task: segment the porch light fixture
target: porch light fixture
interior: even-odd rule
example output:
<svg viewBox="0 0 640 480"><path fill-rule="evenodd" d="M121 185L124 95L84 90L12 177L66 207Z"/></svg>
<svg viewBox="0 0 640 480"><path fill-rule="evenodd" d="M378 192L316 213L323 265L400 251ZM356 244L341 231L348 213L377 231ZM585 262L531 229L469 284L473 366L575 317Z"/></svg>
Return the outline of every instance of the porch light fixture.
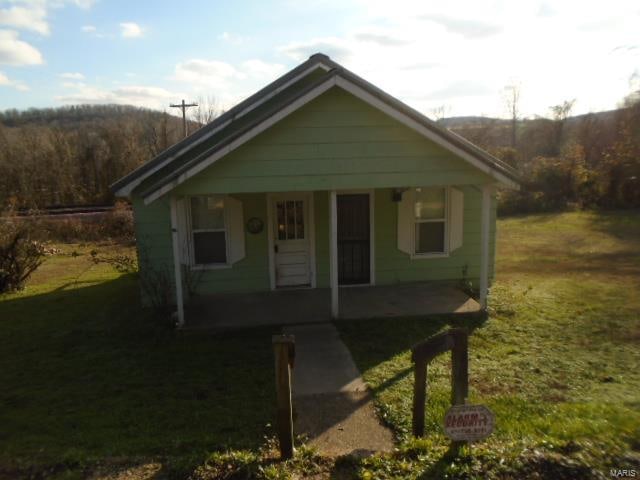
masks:
<svg viewBox="0 0 640 480"><path fill-rule="evenodd" d="M405 191L409 190L409 188L405 187L401 188L394 188L392 194L392 201L395 202L401 202L402 200L402 196Z"/></svg>

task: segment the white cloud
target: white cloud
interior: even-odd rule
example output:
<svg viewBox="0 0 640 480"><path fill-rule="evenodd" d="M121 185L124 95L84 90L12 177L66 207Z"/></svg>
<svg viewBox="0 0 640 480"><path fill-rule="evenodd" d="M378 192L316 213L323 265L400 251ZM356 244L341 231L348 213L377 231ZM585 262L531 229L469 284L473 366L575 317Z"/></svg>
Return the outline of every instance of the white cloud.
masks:
<svg viewBox="0 0 640 480"><path fill-rule="evenodd" d="M132 22L123 22L119 24L121 29L121 36L124 38L139 38L144 35L144 31L142 27L136 23Z"/></svg>
<svg viewBox="0 0 640 480"><path fill-rule="evenodd" d="M329 56L339 62L345 62L349 60L354 52L353 51L349 39L345 38L329 37L324 38L317 38L304 42L293 42L279 48L284 53L291 58L299 62L302 62L315 53L323 53Z"/></svg>
<svg viewBox="0 0 640 480"><path fill-rule="evenodd" d="M75 5L80 8L85 9L90 9L96 2L96 0L72 0Z"/></svg>
<svg viewBox="0 0 640 480"><path fill-rule="evenodd" d="M83 82L81 82L66 81L61 83L61 86L65 88L76 89L80 89L86 87L86 84Z"/></svg>
<svg viewBox="0 0 640 480"><path fill-rule="evenodd" d="M439 14L427 14L419 16L420 18L434 23L443 27L449 32L463 36L470 39L487 37L495 35L501 32L503 28L499 25L489 21L482 21L471 19L460 18L459 16L451 16Z"/></svg>
<svg viewBox="0 0 640 480"><path fill-rule="evenodd" d="M577 97L575 113L612 108L629 91L628 80L634 70L640 70L640 44L637 33L640 16L635 0L622 0L609 9L600 2L571 0L549 4L547 0L524 0L520 2L482 1L441 2L437 3L420 0L399 0L391 6L387 0L356 0L359 12L342 34L298 39L280 46L278 51L296 62L304 62L312 53L321 52L422 112L429 112L436 107L446 105L453 115L489 114L503 116L507 114L501 91L513 78L522 84L521 110L525 116L548 113L547 107Z"/></svg>
<svg viewBox="0 0 640 480"><path fill-rule="evenodd" d="M44 4L34 4L27 7L18 5L14 5L9 8L0 9L0 24L19 29L34 31L43 35L48 35L50 32L49 26L46 20L47 12Z"/></svg>
<svg viewBox="0 0 640 480"><path fill-rule="evenodd" d="M383 46L402 46L410 43L410 39L404 37L401 32L387 31L380 29L368 28L355 33L354 38L360 41L367 42Z"/></svg>
<svg viewBox="0 0 640 480"><path fill-rule="evenodd" d="M0 87L10 87L20 91L28 91L29 87L24 84L20 82L9 79L3 72L0 72Z"/></svg>
<svg viewBox="0 0 640 480"><path fill-rule="evenodd" d="M287 69L284 65L277 63L270 63L257 59L251 59L242 63L242 70L248 75L252 77L267 79L275 79Z"/></svg>
<svg viewBox="0 0 640 480"><path fill-rule="evenodd" d="M185 97L184 92L171 92L163 88L154 86L134 85L123 86L113 89L107 89L96 86L92 86L81 83L77 83L67 82L63 87L75 90L74 92L54 97L57 101L63 104L124 104L157 109L166 109L171 102L176 101L176 99Z"/></svg>
<svg viewBox="0 0 640 480"><path fill-rule="evenodd" d="M94 25L85 25L81 27L81 31L85 33L94 33L98 30L97 29Z"/></svg>
<svg viewBox="0 0 640 480"><path fill-rule="evenodd" d="M190 98L207 97L215 98L216 104L225 111L286 71L287 67L279 63L272 63L257 59L242 61L234 65L224 61L208 59L190 59L176 64L171 80L181 83L191 94Z"/></svg>
<svg viewBox="0 0 640 480"><path fill-rule="evenodd" d="M28 65L36 65L44 63L41 53L35 48L29 44L19 39L18 33L11 30L0 30L0 64L17 66Z"/></svg>
<svg viewBox="0 0 640 480"><path fill-rule="evenodd" d="M233 45L240 45L245 43L249 39L246 37L225 31L222 34L218 35L218 39L222 40Z"/></svg>
<svg viewBox="0 0 640 480"><path fill-rule="evenodd" d="M32 31L44 35L50 35L50 27L47 18L50 9L55 8L62 8L68 4L71 4L83 9L89 9L95 2L95 0L9 0L1 3L9 3L6 8L0 8L0 25L4 25L15 29Z"/></svg>
<svg viewBox="0 0 640 480"><path fill-rule="evenodd" d="M77 72L65 72L67 73L63 73L59 74L59 77L64 79L75 80L84 80L85 76L81 73Z"/></svg>
<svg viewBox="0 0 640 480"><path fill-rule="evenodd" d="M181 82L199 86L206 86L212 89L222 89L230 87L230 81L242 79L243 75L230 64L222 61L198 59L191 59L184 62L180 62L175 66L174 79Z"/></svg>

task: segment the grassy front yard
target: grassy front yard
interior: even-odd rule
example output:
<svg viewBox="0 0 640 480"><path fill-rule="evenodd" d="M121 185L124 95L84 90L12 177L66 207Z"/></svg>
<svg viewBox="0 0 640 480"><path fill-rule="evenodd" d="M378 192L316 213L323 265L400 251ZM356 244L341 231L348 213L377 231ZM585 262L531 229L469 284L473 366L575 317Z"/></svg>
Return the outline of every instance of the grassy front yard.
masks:
<svg viewBox="0 0 640 480"><path fill-rule="evenodd" d="M640 468L640 278L640 220L638 212L602 214L573 213L515 218L499 221L497 280L492 292L489 319L462 321L474 331L470 339L470 402L487 404L497 415L497 427L494 436L453 463L442 459L448 445L440 426L450 398L449 355L440 357L430 369L426 426L429 433L425 440L409 441L411 425L412 371L408 348L419 339L430 336L449 325L446 319L341 323L338 327L375 394L381 413L399 436L402 452L392 459L364 462L361 472L369 471L375 476L402 478L487 475L525 477L539 471L551 478L585 478L609 475L609 468Z"/></svg>
<svg viewBox="0 0 640 480"><path fill-rule="evenodd" d="M573 213L515 218L499 221L498 269L489 318L458 321L473 329L470 345L471 402L486 403L498 416L495 435L456 458L446 457L448 444L439 426L449 401L448 355L438 359L430 370L425 440L410 439L412 373L408 347L448 326L449 318L407 319L338 323L338 327L374 393L380 412L398 435L398 452L362 460L322 461L303 449L296 463L275 468L259 450L272 445L263 437L274 433L268 423L274 413L273 360L268 328L221 335L175 333L154 325L149 313L140 308L135 277L117 274L106 264L93 265L88 258L91 248L111 252L117 247L106 245L65 245L38 270L24 292L0 297L0 479L33 476L37 478L184 478L213 451L224 452L213 455L200 478L225 478L235 470L245 472L236 478L286 478L289 472L317 472L317 478L535 478L609 478L609 468L640 468L640 216L638 212L602 214Z"/></svg>

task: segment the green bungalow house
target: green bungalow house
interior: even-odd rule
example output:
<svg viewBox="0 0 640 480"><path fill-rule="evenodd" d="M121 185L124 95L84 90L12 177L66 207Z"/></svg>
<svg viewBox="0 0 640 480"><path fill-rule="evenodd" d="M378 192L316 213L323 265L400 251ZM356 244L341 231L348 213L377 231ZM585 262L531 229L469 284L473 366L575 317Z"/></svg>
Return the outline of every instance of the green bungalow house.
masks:
<svg viewBox="0 0 640 480"><path fill-rule="evenodd" d="M496 187L518 188L516 173L502 162L319 53L112 185L115 195L132 199L142 276L161 268L169 272L179 325L184 325L188 278L199 272L198 296L244 293L317 289L326 292L327 310L335 319L341 316L341 291L354 285L375 288L421 282L425 291L441 282L453 284L466 277L480 290L480 306L484 307L494 264Z"/></svg>

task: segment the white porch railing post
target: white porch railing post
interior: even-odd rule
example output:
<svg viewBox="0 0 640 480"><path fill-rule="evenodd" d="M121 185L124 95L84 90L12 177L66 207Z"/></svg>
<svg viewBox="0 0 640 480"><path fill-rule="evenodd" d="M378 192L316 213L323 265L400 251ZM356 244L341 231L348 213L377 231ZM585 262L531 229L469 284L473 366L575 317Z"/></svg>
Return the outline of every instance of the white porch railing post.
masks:
<svg viewBox="0 0 640 480"><path fill-rule="evenodd" d="M336 191L332 190L330 193L330 275L331 297L331 311L333 319L337 319L339 315L339 301L338 278L338 257L337 234L337 198Z"/></svg>
<svg viewBox="0 0 640 480"><path fill-rule="evenodd" d="M177 202L175 196L170 196L170 210L171 228L173 255L175 288L177 313L178 317L178 327L182 327L185 323L182 284L182 272L180 256L180 251L178 227Z"/></svg>
<svg viewBox="0 0 640 480"><path fill-rule="evenodd" d="M481 215L481 252L479 288L480 290L480 304L484 310L487 306L488 284L489 260L489 245L491 209L491 205L492 185L483 185L482 190Z"/></svg>

